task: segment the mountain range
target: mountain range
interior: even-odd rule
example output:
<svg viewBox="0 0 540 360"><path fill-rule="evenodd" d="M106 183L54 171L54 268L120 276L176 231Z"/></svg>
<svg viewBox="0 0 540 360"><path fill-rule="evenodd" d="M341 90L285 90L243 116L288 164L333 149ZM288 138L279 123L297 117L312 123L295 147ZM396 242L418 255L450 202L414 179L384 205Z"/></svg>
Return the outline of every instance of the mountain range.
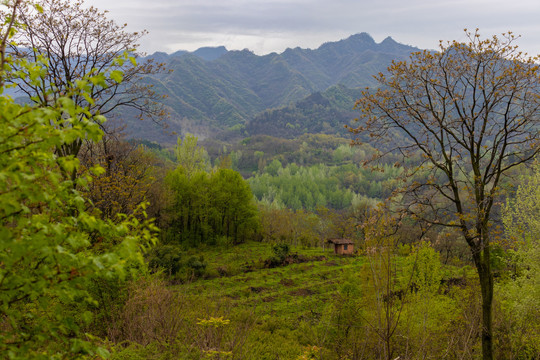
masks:
<svg viewBox="0 0 540 360"><path fill-rule="evenodd" d="M168 97L163 101L170 111L169 130L179 134L189 132L203 138L210 137L223 132L240 132L246 135L268 132L287 138L308 132L339 132L352 116L352 108L361 88L378 86L372 76L386 69L392 61L405 59L418 48L398 43L389 37L377 44L368 33L360 33L343 40L325 43L316 49L289 48L280 54L275 53L259 56L248 50L229 51L224 47L206 47L193 52L179 51L173 54L155 53L149 57L164 64L173 72L156 75L146 79L157 92ZM171 141L149 122L137 122L126 120L131 137L164 142Z"/></svg>

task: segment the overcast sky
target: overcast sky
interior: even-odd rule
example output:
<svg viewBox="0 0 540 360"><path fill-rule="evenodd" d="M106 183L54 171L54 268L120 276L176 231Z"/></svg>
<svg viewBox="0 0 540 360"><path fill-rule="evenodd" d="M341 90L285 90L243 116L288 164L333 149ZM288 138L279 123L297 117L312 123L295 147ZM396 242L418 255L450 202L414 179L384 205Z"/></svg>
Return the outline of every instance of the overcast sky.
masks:
<svg viewBox="0 0 540 360"><path fill-rule="evenodd" d="M149 34L141 40L141 50L150 53L161 51L169 53L182 49L192 51L204 46L225 46L230 50L250 49L257 54L280 53L288 47L316 48L325 42L339 40L360 32L367 32L378 42L389 36L401 43L427 49L436 49L440 40L465 40L464 28L473 29L478 28L484 37L509 31L522 36L517 43L521 50L533 54L540 54L540 0L534 0L85 0L85 4L109 11L109 17L120 23L127 23L130 31L148 30Z"/></svg>

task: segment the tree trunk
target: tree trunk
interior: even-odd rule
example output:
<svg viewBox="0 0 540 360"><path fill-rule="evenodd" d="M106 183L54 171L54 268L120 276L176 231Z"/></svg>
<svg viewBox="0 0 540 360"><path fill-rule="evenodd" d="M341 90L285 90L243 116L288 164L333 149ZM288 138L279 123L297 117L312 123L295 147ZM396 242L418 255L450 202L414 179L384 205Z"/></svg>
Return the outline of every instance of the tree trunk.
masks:
<svg viewBox="0 0 540 360"><path fill-rule="evenodd" d="M493 277L491 269L490 252L489 239L485 239L484 246L474 249L473 250L473 256L479 277L481 289L482 301L482 360L493 360L492 322L493 282Z"/></svg>

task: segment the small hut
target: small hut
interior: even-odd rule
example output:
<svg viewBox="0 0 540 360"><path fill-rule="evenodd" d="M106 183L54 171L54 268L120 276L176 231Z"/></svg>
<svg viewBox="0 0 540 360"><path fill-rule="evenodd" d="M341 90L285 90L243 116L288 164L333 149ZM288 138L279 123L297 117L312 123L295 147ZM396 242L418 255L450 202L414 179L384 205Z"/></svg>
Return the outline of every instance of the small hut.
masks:
<svg viewBox="0 0 540 360"><path fill-rule="evenodd" d="M335 254L341 254L339 255L348 254L353 254L354 252L354 243L352 240L348 239L329 239L328 242L334 244L334 250Z"/></svg>

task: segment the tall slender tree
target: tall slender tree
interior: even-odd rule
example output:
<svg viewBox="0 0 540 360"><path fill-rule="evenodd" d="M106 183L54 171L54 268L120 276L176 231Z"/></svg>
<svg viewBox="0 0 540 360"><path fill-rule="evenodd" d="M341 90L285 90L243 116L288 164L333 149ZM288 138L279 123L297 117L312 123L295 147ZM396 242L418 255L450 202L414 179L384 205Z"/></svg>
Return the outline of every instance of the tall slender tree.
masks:
<svg viewBox="0 0 540 360"><path fill-rule="evenodd" d="M540 150L540 68L537 57L530 57L520 52L514 44L516 37L511 33L482 40L478 31L466 33L470 42L441 42L440 51L425 51L412 54L408 61L394 62L388 69L388 73L375 76L381 86L375 91L366 90L355 105L361 112L358 127L349 129L355 134L366 133L376 140L373 144L391 144L390 152L407 157L414 153L421 153L424 159L421 164L404 173L405 179L420 171L430 173L427 178L418 182L406 181L400 192L402 208L417 217L434 224L458 229L469 246L479 277L482 297L482 351L484 360L493 359L492 305L493 301L493 275L491 267L492 226L504 176L518 165L529 162ZM387 152L379 153L375 160L384 157Z"/></svg>

